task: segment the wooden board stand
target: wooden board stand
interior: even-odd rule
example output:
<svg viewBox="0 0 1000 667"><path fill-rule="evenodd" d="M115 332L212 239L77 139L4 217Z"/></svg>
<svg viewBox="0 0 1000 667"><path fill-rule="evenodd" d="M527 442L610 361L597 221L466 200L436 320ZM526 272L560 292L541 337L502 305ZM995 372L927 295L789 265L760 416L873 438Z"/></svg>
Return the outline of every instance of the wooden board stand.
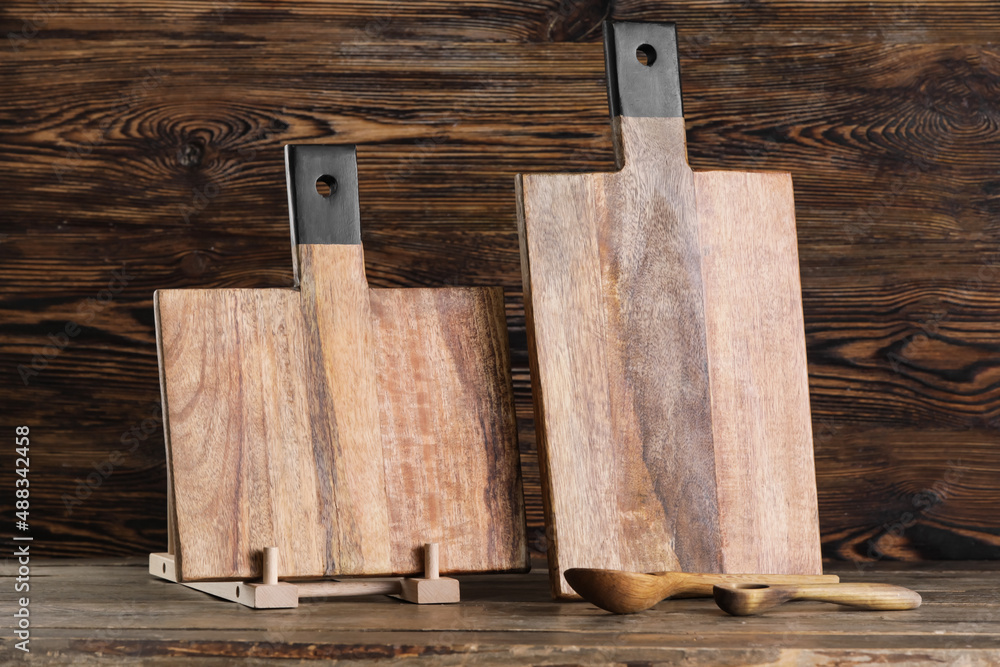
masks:
<svg viewBox="0 0 1000 667"><path fill-rule="evenodd" d="M456 603L460 601L460 588L458 580L439 576L439 547L437 543L427 543L424 548L424 578L407 578L340 580L294 583L279 581L280 555L277 547L266 547L263 552L263 576L261 581L243 581L179 582L175 557L169 553L151 553L149 559L149 574L227 600L257 609L296 608L301 600L310 598L349 597L372 595L389 595L418 604L437 604Z"/></svg>
<svg viewBox="0 0 1000 667"><path fill-rule="evenodd" d="M553 590L557 597L575 596L562 574L568 568L599 568L643 572L665 571L790 574L822 573L805 344L791 176L779 173L693 172L687 161L676 36L673 24L606 23L605 47L613 127L620 172L587 174L523 174L517 179L520 242L531 374Z"/></svg>

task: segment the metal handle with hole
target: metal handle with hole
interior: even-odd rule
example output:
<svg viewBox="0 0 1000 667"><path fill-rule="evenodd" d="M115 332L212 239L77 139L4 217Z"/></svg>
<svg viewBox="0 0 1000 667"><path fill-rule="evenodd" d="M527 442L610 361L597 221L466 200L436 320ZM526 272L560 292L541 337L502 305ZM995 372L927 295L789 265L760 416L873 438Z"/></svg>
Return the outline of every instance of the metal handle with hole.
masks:
<svg viewBox="0 0 1000 667"><path fill-rule="evenodd" d="M285 145L287 185L292 239L293 245L322 244L357 245L361 243L356 151L354 145Z"/></svg>
<svg viewBox="0 0 1000 667"><path fill-rule="evenodd" d="M285 145L286 175L292 249L292 260L295 285L299 285L300 281L297 249L299 245L361 245L360 216L356 151L355 145Z"/></svg>
<svg viewBox="0 0 1000 667"><path fill-rule="evenodd" d="M604 22L605 53L611 116L665 118L683 118L683 113L676 31L674 24Z"/></svg>

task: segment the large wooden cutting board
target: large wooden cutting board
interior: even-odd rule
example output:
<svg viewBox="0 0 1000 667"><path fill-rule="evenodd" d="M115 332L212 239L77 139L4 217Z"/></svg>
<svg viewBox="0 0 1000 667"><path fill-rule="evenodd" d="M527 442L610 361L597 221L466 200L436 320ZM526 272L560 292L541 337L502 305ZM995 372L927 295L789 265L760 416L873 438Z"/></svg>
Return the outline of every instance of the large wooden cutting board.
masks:
<svg viewBox="0 0 1000 667"><path fill-rule="evenodd" d="M518 178L519 223L532 378L554 593L560 597L574 595L561 573L574 566L649 571L813 574L822 572L792 185L789 174L721 172L693 173L687 163L674 28L668 25L617 23L605 31L613 122L621 170L615 173L523 175Z"/></svg>
<svg viewBox="0 0 1000 667"><path fill-rule="evenodd" d="M171 489L171 546L183 580L257 577L261 573L260 552L265 546L279 546L282 577L413 574L422 571L421 548L425 542L439 542L442 572L522 571L528 566L523 506L502 288L370 289L366 281L358 218L354 147L298 146L287 151L294 252L300 289L159 290L155 298ZM319 176L329 176L335 191L325 200L316 190Z"/></svg>

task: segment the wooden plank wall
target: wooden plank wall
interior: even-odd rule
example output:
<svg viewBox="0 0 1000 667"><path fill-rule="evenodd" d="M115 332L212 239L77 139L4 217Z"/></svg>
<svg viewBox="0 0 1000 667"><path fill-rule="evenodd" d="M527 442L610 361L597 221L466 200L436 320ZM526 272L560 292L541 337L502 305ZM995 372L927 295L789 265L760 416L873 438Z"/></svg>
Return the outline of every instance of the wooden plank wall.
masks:
<svg viewBox="0 0 1000 667"><path fill-rule="evenodd" d="M605 19L677 21L692 163L696 169L788 170L794 175L825 555L866 560L1000 557L1000 51L1000 7L992 1L813 1L517 0L384 2L178 0L165 4L85 0L4 0L0 16L0 432L12 435L15 423L32 426L32 534L44 554L85 556L141 553L165 547L165 476L151 298L154 288L291 286L292 282L281 148L287 142L357 142L367 273L372 286L502 285L506 292L533 548L545 550L531 414L513 186L514 173L613 168L599 22ZM7 449L0 475L0 508L11 515L13 450Z"/></svg>

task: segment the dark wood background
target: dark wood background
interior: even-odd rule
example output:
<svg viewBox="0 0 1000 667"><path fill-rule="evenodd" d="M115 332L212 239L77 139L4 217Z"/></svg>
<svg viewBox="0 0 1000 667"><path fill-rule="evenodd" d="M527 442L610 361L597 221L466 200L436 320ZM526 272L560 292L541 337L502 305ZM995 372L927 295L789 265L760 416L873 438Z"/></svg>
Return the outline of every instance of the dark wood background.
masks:
<svg viewBox="0 0 1000 667"><path fill-rule="evenodd" d="M155 288L292 285L281 145L290 142L357 142L368 275L373 286L502 285L506 290L533 547L545 551L531 413L513 185L517 172L611 170L613 163L599 25L604 18L678 22L691 162L697 168L788 170L794 174L811 379L822 530L826 556L857 559L1000 558L1000 48L1000 6L991 1L644 1L536 0L365 2L186 1L6 0L0 7L0 397L5 441L0 491L4 537L12 531L13 426L31 426L31 529L38 554L73 556L137 554L165 548L165 475L151 297ZM123 270L124 290L101 292ZM69 321L81 326L76 336L59 337ZM18 367L37 369L25 385Z"/></svg>

